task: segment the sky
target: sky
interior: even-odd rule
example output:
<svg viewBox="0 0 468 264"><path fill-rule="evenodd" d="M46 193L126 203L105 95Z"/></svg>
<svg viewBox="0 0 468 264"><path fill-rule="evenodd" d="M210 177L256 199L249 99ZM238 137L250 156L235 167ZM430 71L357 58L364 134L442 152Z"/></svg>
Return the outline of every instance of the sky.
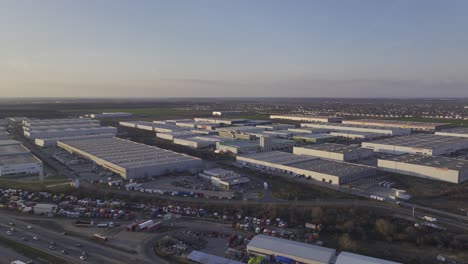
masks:
<svg viewBox="0 0 468 264"><path fill-rule="evenodd" d="M193 0L137 0L0 0L0 97L297 97L468 97L468 0L348 0Z"/></svg>

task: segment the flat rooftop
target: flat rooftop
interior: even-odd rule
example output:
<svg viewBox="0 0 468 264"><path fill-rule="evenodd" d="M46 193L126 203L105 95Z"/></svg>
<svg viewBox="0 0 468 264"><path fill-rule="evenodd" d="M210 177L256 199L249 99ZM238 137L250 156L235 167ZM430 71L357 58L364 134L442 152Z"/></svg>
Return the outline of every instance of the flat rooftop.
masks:
<svg viewBox="0 0 468 264"><path fill-rule="evenodd" d="M318 157L316 157L305 155L296 155L288 152L276 151L272 151L268 152L262 152L253 154L245 155L240 156L243 157L260 161L282 165L286 165L298 162L318 159Z"/></svg>
<svg viewBox="0 0 468 264"><path fill-rule="evenodd" d="M26 154L30 153L29 149L20 144L15 144L13 145L6 145L0 146L0 159L2 159L5 157L3 156L12 155L17 155Z"/></svg>
<svg viewBox="0 0 468 264"><path fill-rule="evenodd" d="M332 249L309 244L299 242L270 236L262 235L257 235L248 243L247 248L249 250L261 249L274 252L278 255L296 257L304 259L313 260L318 261L324 263L329 263L330 259L335 255L336 250Z"/></svg>
<svg viewBox="0 0 468 264"><path fill-rule="evenodd" d="M434 167L435 168L446 169L463 171L468 170L468 160L464 160L444 157L435 156L431 156L412 154L406 154L397 156L381 159L386 160L405 163L418 165Z"/></svg>
<svg viewBox="0 0 468 264"><path fill-rule="evenodd" d="M468 134L468 127L456 127L458 128L443 129L438 132L447 133L464 134Z"/></svg>
<svg viewBox="0 0 468 264"><path fill-rule="evenodd" d="M17 164L34 163L41 163L33 154L29 153L29 154L18 155L6 156L2 156L0 160L0 166L13 165Z"/></svg>
<svg viewBox="0 0 468 264"><path fill-rule="evenodd" d="M402 264L400 263L376 258L365 256L343 251L339 254L335 263L336 264Z"/></svg>
<svg viewBox="0 0 468 264"><path fill-rule="evenodd" d="M326 174L332 175L338 177L347 177L351 175L358 175L362 173L366 173L370 170L375 168L373 167L337 161L321 159L317 159L315 160L310 160L289 164L287 166L291 167L311 171Z"/></svg>
<svg viewBox="0 0 468 264"><path fill-rule="evenodd" d="M316 134L305 134L294 136L296 138L312 139L329 138L336 138L336 136L328 134L323 133L320 133Z"/></svg>
<svg viewBox="0 0 468 264"><path fill-rule="evenodd" d="M256 141L242 140L228 140L230 141L219 142L224 146L241 147L252 147L260 145Z"/></svg>
<svg viewBox="0 0 468 264"><path fill-rule="evenodd" d="M320 144L317 144L304 146L298 147L300 148L324 151L336 153L343 153L350 152L361 149L360 146L356 145L334 144L336 143L324 143Z"/></svg>
<svg viewBox="0 0 468 264"><path fill-rule="evenodd" d="M371 129L390 130L388 131L397 130L401 130L406 128L394 127L389 127L374 125L353 124L335 123L331 123L327 124L323 123L301 123L301 127L319 128L328 129L344 130L347 131L346 128L367 128Z"/></svg>
<svg viewBox="0 0 468 264"><path fill-rule="evenodd" d="M414 134L416 135L402 136L389 138L378 140L370 141L366 141L366 143L388 145L393 145L398 146L418 148L431 149L442 147L453 144L464 144L468 143L468 138L440 136L431 134Z"/></svg>
<svg viewBox="0 0 468 264"><path fill-rule="evenodd" d="M152 165L152 166L179 162L184 161L198 160L198 158L183 154L147 145L114 137L112 138L102 138L79 140L70 140L58 141L64 144L116 165L120 166L127 169Z"/></svg>
<svg viewBox="0 0 468 264"><path fill-rule="evenodd" d="M0 146L14 145L18 145L22 144L21 142L14 140L10 139L6 139L4 140L0 140Z"/></svg>
<svg viewBox="0 0 468 264"><path fill-rule="evenodd" d="M214 168L212 169L208 169L204 170L205 173L216 174L225 174L232 173L232 171L220 168Z"/></svg>
<svg viewBox="0 0 468 264"><path fill-rule="evenodd" d="M416 126L414 125L421 126L435 126L450 125L450 123L432 122L411 121L388 120L374 119L358 119L356 120L348 120L345 122L364 122L368 123L387 124L403 125Z"/></svg>

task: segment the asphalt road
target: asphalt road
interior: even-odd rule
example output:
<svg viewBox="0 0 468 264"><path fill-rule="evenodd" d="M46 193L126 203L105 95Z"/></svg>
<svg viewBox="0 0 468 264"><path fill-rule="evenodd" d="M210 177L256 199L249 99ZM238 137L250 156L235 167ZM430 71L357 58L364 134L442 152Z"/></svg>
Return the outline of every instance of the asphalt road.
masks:
<svg viewBox="0 0 468 264"><path fill-rule="evenodd" d="M2 212L0 215L0 235L32 247L46 252L73 263L123 263L155 263L150 260L139 259L138 255L124 252L87 240L61 234L39 226L30 224L14 218ZM83 251L89 255L87 260L83 261L79 259ZM12 228L16 229L11 236L6 233ZM50 248L51 242L57 243L54 250ZM9 226L10 221L16 226ZM67 254L63 254L62 250L66 250ZM39 238L38 240L33 239L35 236ZM79 247L75 246L78 244L82 245ZM32 228L27 228L28 224Z"/></svg>

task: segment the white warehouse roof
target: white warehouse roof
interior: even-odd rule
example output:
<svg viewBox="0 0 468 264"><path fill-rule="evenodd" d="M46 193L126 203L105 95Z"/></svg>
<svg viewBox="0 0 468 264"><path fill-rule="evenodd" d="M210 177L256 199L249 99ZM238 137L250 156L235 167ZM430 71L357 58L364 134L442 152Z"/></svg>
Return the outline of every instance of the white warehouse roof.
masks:
<svg viewBox="0 0 468 264"><path fill-rule="evenodd" d="M77 153L92 160L98 164L113 170L125 177L133 178L134 177L149 176L163 174L166 170L189 169L194 166L200 165L201 161L200 159L187 155L143 144L117 138L100 138L80 140L66 140L57 142L58 146L63 148L69 151Z"/></svg>
<svg viewBox="0 0 468 264"><path fill-rule="evenodd" d="M312 245L295 241L288 240L270 236L262 235L256 235L248 244L246 249L250 252L254 252L266 255L277 255L287 257L300 262L307 263L324 263L328 264L334 255L336 251L333 249Z"/></svg>
<svg viewBox="0 0 468 264"><path fill-rule="evenodd" d="M334 263L337 264L401 264L401 263L390 261L380 259L351 253L347 252L343 252L338 255L336 262Z"/></svg>

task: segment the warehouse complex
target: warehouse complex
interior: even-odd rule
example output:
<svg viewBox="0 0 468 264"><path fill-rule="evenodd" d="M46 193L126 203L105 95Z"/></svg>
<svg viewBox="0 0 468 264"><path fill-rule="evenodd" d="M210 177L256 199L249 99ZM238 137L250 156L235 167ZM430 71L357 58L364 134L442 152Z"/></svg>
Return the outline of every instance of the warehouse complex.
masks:
<svg viewBox="0 0 468 264"><path fill-rule="evenodd" d="M335 256L336 250L304 243L263 235L256 235L247 245L247 252L250 254L264 256L278 256L290 259L297 262L308 264L329 264Z"/></svg>
<svg viewBox="0 0 468 264"><path fill-rule="evenodd" d="M365 125L363 126L369 125L374 126L391 127L408 128L413 130L424 131L438 131L445 128L449 128L452 124L446 123L421 122L408 121L386 120L372 119L360 119L356 120L346 120L342 122L343 124L360 125Z"/></svg>
<svg viewBox="0 0 468 264"><path fill-rule="evenodd" d="M116 173L127 179L159 175L174 171L181 171L188 170L199 167L202 163L201 159L151 146L117 138L97 138L99 139L76 140L66 140L57 142L57 146L73 154L77 154L94 162L99 165Z"/></svg>
<svg viewBox="0 0 468 264"><path fill-rule="evenodd" d="M433 155L433 156L449 154L459 150L468 149L468 138L452 137L442 136L430 134L417 134L415 135L398 137L366 142L362 142L362 147L372 149L376 152L381 152L395 154L409 153L418 154Z"/></svg>
<svg viewBox="0 0 468 264"><path fill-rule="evenodd" d="M113 127L104 127L100 126L99 121L85 118L76 118L74 119L37 119L33 120L25 119L22 121L23 125L23 133L25 137L30 139L37 145L43 147L55 146L58 140L85 137L89 136L100 137L106 137L115 136L117 133L117 128Z"/></svg>
<svg viewBox="0 0 468 264"><path fill-rule="evenodd" d="M468 180L468 160L464 160L442 157L437 157L421 155L406 154L404 155L378 160L378 168L383 170L406 175L419 177L459 184Z"/></svg>
<svg viewBox="0 0 468 264"><path fill-rule="evenodd" d="M348 163L322 159L313 156L303 155L295 155L290 153L277 151L271 151L273 152L268 152L239 156L236 157L236 161L242 165L251 167L257 169L268 171L278 172L288 174L292 176L303 176L327 183L338 185L345 184L360 179L374 176L377 174L377 170L373 167Z"/></svg>
<svg viewBox="0 0 468 264"><path fill-rule="evenodd" d="M310 122L321 122L336 123L340 123L342 122L344 118L335 116L324 116L304 115L270 115L270 119L280 119L293 121Z"/></svg>
<svg viewBox="0 0 468 264"><path fill-rule="evenodd" d="M42 177L43 173L43 166L41 161L37 158L25 147L20 142L9 139L4 140L0 140L0 176L8 175L25 174L36 174Z"/></svg>
<svg viewBox="0 0 468 264"><path fill-rule="evenodd" d="M373 157L373 151L369 149L361 148L355 145L349 145L329 143L325 143L323 144L311 145L300 147L293 147L293 153L297 155L309 155L329 159L349 162L353 162L361 160L365 160L369 159Z"/></svg>
<svg viewBox="0 0 468 264"><path fill-rule="evenodd" d="M304 128L327 129L331 131L348 131L361 132L381 134L392 136L410 135L411 131L409 128L390 127L376 126L348 124L322 124L306 123L302 123L300 127Z"/></svg>
<svg viewBox="0 0 468 264"><path fill-rule="evenodd" d="M435 135L444 136L463 137L468 138L468 127L461 127L457 128L454 128L446 129L439 131L435 132Z"/></svg>

